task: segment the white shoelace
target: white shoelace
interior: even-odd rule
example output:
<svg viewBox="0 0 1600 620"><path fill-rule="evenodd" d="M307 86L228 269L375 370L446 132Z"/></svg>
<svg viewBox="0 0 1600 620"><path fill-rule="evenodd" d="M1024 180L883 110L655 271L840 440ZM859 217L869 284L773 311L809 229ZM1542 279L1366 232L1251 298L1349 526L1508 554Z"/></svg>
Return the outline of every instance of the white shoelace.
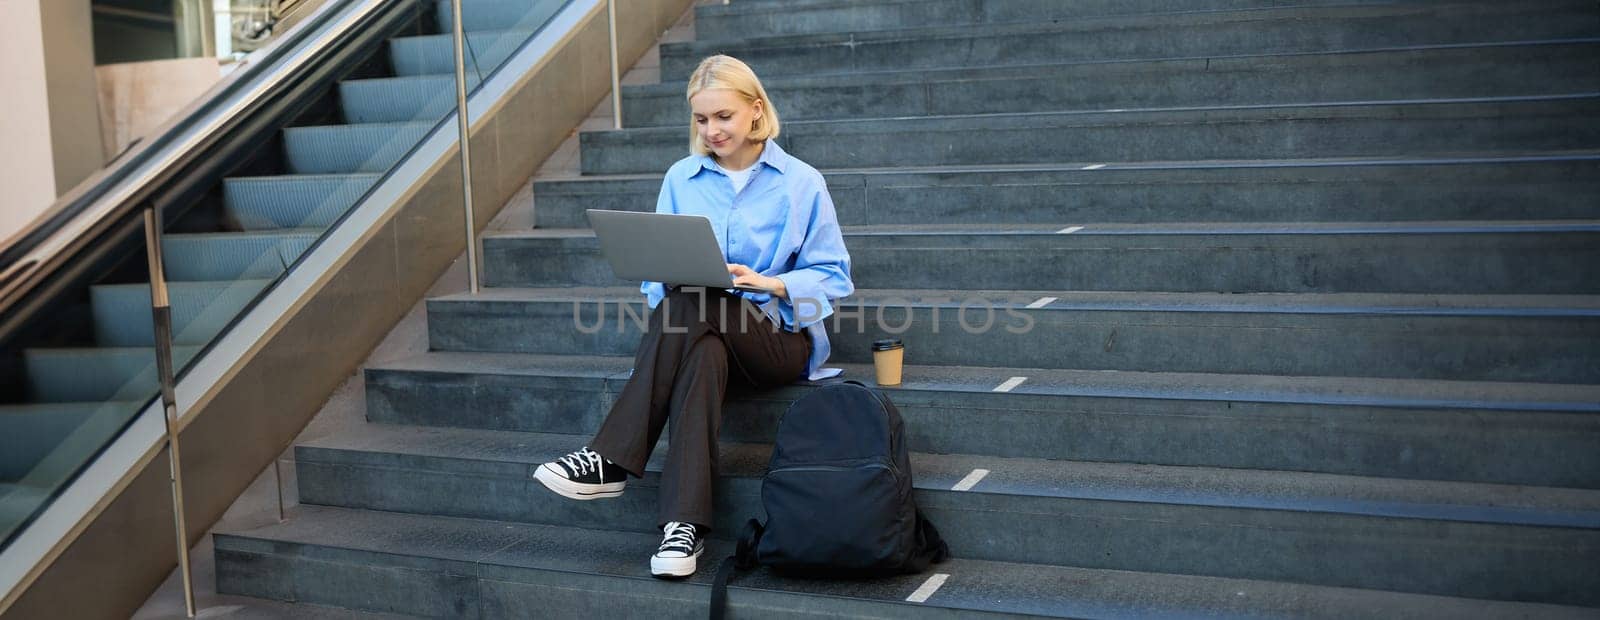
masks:
<svg viewBox="0 0 1600 620"><path fill-rule="evenodd" d="M563 457L557 460L576 476L582 476L592 469L600 473L603 460L601 456L585 447L578 451Z"/></svg>
<svg viewBox="0 0 1600 620"><path fill-rule="evenodd" d="M665 536L658 552L662 552L674 549L682 550L687 554L694 553L695 529L694 524L679 522L669 522L665 528Z"/></svg>

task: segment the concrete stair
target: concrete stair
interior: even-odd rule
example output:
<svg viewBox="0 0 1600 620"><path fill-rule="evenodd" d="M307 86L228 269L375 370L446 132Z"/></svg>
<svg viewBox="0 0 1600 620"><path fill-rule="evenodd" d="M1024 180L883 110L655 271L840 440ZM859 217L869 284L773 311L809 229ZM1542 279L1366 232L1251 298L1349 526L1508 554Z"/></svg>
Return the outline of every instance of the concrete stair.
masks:
<svg viewBox="0 0 1600 620"><path fill-rule="evenodd" d="M1350 0L1082 0L1071 2L1048 0L905 0L841 2L837 0L744 0L736 3L704 6L697 9L696 32L702 40L720 40L765 36L905 29L918 27L1074 20L1089 17L1195 11L1241 10L1305 6L1359 4Z"/></svg>
<svg viewBox="0 0 1600 620"><path fill-rule="evenodd" d="M1600 141L1600 93L1543 97L1430 100L1409 102L1364 102L1118 111L1052 112L940 117L806 121L783 124L784 149L820 169L907 166L958 166L1078 161L1096 163L1165 160L1230 160L1260 158L1390 157L1481 152L1494 149L1535 150L1584 149ZM683 129L664 127L583 133L581 165L585 175L658 173L682 156Z"/></svg>
<svg viewBox="0 0 1600 620"><path fill-rule="evenodd" d="M891 396L907 422L909 445L918 452L1025 458L1309 472L1399 478L1600 489L1600 454L1586 450L1600 433L1600 395L1593 386L1511 383L990 367L914 366ZM366 371L368 420L379 424L592 435L631 372L632 358L436 351ZM768 443L785 408L815 386L799 385L769 392L734 390L727 405L722 437L735 442ZM839 364L849 376L871 376L871 365ZM1007 393L993 390L1014 376L1026 379Z"/></svg>
<svg viewBox="0 0 1600 620"><path fill-rule="evenodd" d="M1600 153L1565 152L1496 157L1390 158L1144 162L1072 162L1001 166L904 167L829 171L826 179L842 226L901 224L1037 224L1056 223L1263 222L1409 221L1466 218L1477 220L1586 219L1600 218L1600 205L1589 199L1600 193ZM616 175L535 182L541 228L586 228L585 209L652 210L661 184L660 171L650 175Z"/></svg>
<svg viewBox="0 0 1600 620"><path fill-rule="evenodd" d="M1030 290L1048 289L1192 292L1359 292L1509 294L1600 293L1600 221L1562 220L1542 222L1432 222L1305 224L1111 224L866 226L843 229L853 263L853 281L858 288L922 288ZM496 287L622 286L601 253L592 231L585 229L545 229L484 235L485 284ZM1027 255L1026 267L1018 264L1019 255Z"/></svg>
<svg viewBox="0 0 1600 620"><path fill-rule="evenodd" d="M870 380L869 340L895 332L907 341L906 383L886 390L906 418L918 500L950 540L955 558L923 575L871 581L792 580L761 572L739 579L729 595L735 617L1594 617L1600 599L1600 291L1595 287L1600 215L1600 8L1591 2L1172 0L744 0L696 8L701 40L662 46L662 83L624 89L626 130L581 133L583 176L535 182L539 228L484 235L484 291L428 299L429 353L365 369L367 423L296 446L301 510L285 524L217 536L219 587L225 592L373 611L456 617L703 616L710 575L742 520L760 515L759 486L778 416L816 384L731 392L722 429L716 529L698 575L682 584L648 579L659 457L616 501L566 502L531 479L535 465L584 445L627 382L645 308L635 284L617 280L599 255L584 209L651 210L665 167L683 156L684 78L703 55L723 51L752 61L784 117L783 148L824 171L851 253L857 294L836 304L830 365ZM375 122L402 122L433 103L399 96L396 105L359 108ZM438 41L395 42L419 67ZM395 93L424 83L394 80L349 87ZM926 600L908 600L936 572L944 585Z"/></svg>
<svg viewBox="0 0 1600 620"><path fill-rule="evenodd" d="M1148 60L1119 60L972 68L864 71L839 75L798 75L776 80L767 92L780 103L783 121L862 117L940 116L1062 110L1305 103L1333 101L1502 96L1600 91L1600 77L1591 69L1600 41L1585 39L1333 51ZM689 116L683 82L624 87L624 118L633 127L680 126Z"/></svg>
<svg viewBox="0 0 1600 620"><path fill-rule="evenodd" d="M738 38L663 44L661 51L662 80L685 81L702 57L721 52L746 60L762 77L893 69L976 67L1095 60L1174 58L1321 51L1384 47L1592 37L1600 26L1600 9L1583 0L1543 0L1513 3L1397 2L1212 11L1186 11L1059 20L1031 19L1003 24L966 24L910 29L834 32L810 35Z"/></svg>
<svg viewBox="0 0 1600 620"><path fill-rule="evenodd" d="M711 573L703 570L683 584L651 579L638 551L659 544L659 535L310 506L285 523L256 530L247 535L217 535L218 587L224 591L249 590L273 598L439 617L527 618L580 612L619 617L647 612L651 617L697 617L705 615ZM780 579L761 573L743 577L729 590L731 614L776 618L827 617L925 618L934 615L970 617L1143 617L1205 613L1318 618L1412 616L1585 618L1587 610L1552 605L1488 601L1285 583L1085 568L1033 565L955 558L938 568L951 578L922 604L906 601L927 578L918 574L869 582ZM732 553L732 543L712 540L706 553L711 558Z"/></svg>
<svg viewBox="0 0 1600 620"><path fill-rule="evenodd" d="M1062 291L858 290L827 323L836 362L870 362L870 341L896 331L915 346L914 359L933 365L1446 379L1588 383L1599 381L1600 296L1565 296L1353 294L1232 294ZM637 345L644 301L635 287L618 288L488 289L475 296L458 294L428 300L429 342L433 350L627 356Z"/></svg>
<svg viewBox="0 0 1600 620"><path fill-rule="evenodd" d="M1378 587L1451 596L1526 597L1567 604L1596 605L1600 572L1556 569L1577 564L1600 547L1600 491L1371 479L1343 476L917 453L913 456L918 504L937 522L957 557L1004 562L1164 572L1366 588ZM325 506L561 525L582 522L587 529L655 532L655 476L636 480L619 500L593 503L553 502L529 476L533 468L572 450L584 436L372 425L359 435L299 445L296 459L302 501ZM718 498L721 531L735 531L745 516L760 515L760 478L771 450L766 445L723 443ZM971 471L982 468L992 472L969 491L951 489ZM1314 548L1322 563L1295 562L1292 557Z"/></svg>

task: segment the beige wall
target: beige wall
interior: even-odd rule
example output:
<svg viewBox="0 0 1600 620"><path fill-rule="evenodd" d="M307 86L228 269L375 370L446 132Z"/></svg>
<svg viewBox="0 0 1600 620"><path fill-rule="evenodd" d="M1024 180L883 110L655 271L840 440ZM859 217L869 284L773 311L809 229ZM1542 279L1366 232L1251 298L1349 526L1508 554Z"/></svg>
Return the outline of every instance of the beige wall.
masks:
<svg viewBox="0 0 1600 620"><path fill-rule="evenodd" d="M5 90L6 103L0 119L0 186L5 189L0 195L0 242L12 235L52 202L56 196L49 116L42 23L39 0L0 0L4 18L0 20L0 83Z"/></svg>
<svg viewBox="0 0 1600 620"><path fill-rule="evenodd" d="M217 60L208 58L189 58L103 65L96 68L100 101L99 113L104 158L108 161L129 146L135 139L146 136L196 100L221 79L222 71Z"/></svg>
<svg viewBox="0 0 1600 620"><path fill-rule="evenodd" d="M99 98L95 71L91 6L87 0L36 0L40 6L49 107L55 191L60 196L102 167L104 161L99 112ZM0 0L17 3L23 0Z"/></svg>
<svg viewBox="0 0 1600 620"><path fill-rule="evenodd" d="M0 0L0 81L8 104L0 121L0 187L6 188L0 203L0 243L24 227L64 193L98 170L105 162L100 129L99 102L93 59L92 19L88 0Z"/></svg>

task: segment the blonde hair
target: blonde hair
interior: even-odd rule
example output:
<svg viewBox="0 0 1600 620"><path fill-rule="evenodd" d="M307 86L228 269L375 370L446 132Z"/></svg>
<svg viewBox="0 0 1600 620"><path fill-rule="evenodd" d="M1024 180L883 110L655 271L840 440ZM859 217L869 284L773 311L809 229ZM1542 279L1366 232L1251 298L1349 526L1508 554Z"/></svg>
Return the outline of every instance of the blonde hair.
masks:
<svg viewBox="0 0 1600 620"><path fill-rule="evenodd" d="M744 62L727 55L714 55L703 60L692 74L688 82L686 100L705 90L722 89L734 91L749 104L761 101L763 108L763 115L754 121L749 139L760 141L778 137L781 128L778 113L757 76ZM711 151L701 138L691 119L690 130L690 151L698 155L709 155Z"/></svg>

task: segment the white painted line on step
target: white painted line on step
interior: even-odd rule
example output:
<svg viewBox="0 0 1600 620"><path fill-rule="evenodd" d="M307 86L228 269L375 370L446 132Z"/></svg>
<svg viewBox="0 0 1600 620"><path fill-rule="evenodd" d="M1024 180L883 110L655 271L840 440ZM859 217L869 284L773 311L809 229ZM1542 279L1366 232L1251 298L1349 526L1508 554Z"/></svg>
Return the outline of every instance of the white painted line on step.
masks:
<svg viewBox="0 0 1600 620"><path fill-rule="evenodd" d="M1057 301L1058 297L1043 297L1026 306L1026 309L1038 309Z"/></svg>
<svg viewBox="0 0 1600 620"><path fill-rule="evenodd" d="M1082 226L1071 226L1057 231L1057 234L1071 234L1082 230L1086 227Z"/></svg>
<svg viewBox="0 0 1600 620"><path fill-rule="evenodd" d="M951 490L958 491L967 491L971 489L986 476L991 472L985 469L975 469L955 485Z"/></svg>
<svg viewBox="0 0 1600 620"><path fill-rule="evenodd" d="M1023 376L1016 377L1012 377L992 390L995 392L1009 392L1019 385L1026 381L1027 377Z"/></svg>
<svg viewBox="0 0 1600 620"><path fill-rule="evenodd" d="M909 602L922 603L929 599L949 578L949 574L934 574L906 599Z"/></svg>
<svg viewBox="0 0 1600 620"><path fill-rule="evenodd" d="M1106 164L1095 164L1083 167L1082 170L1097 170L1106 167Z"/></svg>

